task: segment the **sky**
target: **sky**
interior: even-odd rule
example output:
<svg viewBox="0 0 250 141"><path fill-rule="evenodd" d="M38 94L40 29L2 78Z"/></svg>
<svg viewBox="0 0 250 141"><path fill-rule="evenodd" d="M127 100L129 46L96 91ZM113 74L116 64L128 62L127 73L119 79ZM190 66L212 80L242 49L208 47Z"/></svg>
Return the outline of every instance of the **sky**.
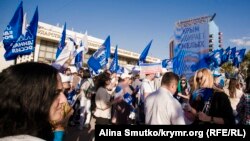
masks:
<svg viewBox="0 0 250 141"><path fill-rule="evenodd" d="M218 26L220 31L223 32L223 47L234 46L241 48L243 47L250 51L250 0L23 0L23 4L24 12L27 13L28 22L30 21L34 13L36 6L38 6L39 14L39 21L54 25L59 24L61 27L66 21L67 25L67 29L83 33L88 32L88 35L104 40L109 34L111 38L111 45L113 46L118 45L119 48L135 52L140 54L149 42L153 40L150 50L148 55L162 59L169 58L169 52L168 43L174 32L174 26L177 21L203 16L216 14L214 21ZM0 33L2 33L11 19L20 1L21 0L0 0L0 7L1 11L0 22ZM0 40L2 40L2 36L0 36Z"/></svg>

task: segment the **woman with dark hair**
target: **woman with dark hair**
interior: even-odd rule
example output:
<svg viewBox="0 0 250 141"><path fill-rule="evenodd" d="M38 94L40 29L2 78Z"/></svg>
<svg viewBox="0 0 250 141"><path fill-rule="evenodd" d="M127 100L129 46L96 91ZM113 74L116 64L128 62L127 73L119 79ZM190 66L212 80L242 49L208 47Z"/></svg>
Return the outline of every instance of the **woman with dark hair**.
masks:
<svg viewBox="0 0 250 141"><path fill-rule="evenodd" d="M28 140L36 141L45 140L50 141L56 138L57 134L53 135L53 130L64 130L63 122L67 123L65 118L71 111L71 107L69 107L66 98L63 93L63 89L61 80L60 76L55 68L46 64L30 62L11 66L0 73L0 89L1 93L0 100L0 140L23 140L30 141Z"/></svg>
<svg viewBox="0 0 250 141"><path fill-rule="evenodd" d="M237 109L236 109L238 113L239 121L240 119L239 124L250 125L250 77L249 75L246 79L246 85L245 94L243 94L238 105L237 104Z"/></svg>
<svg viewBox="0 0 250 141"><path fill-rule="evenodd" d="M111 74L105 71L106 72L104 72L98 76L96 86L97 90L95 98L96 106L96 108L94 114L96 118L96 124L110 124L111 114L111 106L117 102L118 101L111 101L111 94L108 93L108 89L111 89L109 88L111 81Z"/></svg>
<svg viewBox="0 0 250 141"><path fill-rule="evenodd" d="M233 109L235 117L237 115L236 108L236 107L239 102L241 97L242 97L243 93L243 91L237 88L239 88L239 82L238 80L234 78L230 78L230 79L229 83L228 88L224 88L224 92L228 95L231 105Z"/></svg>
<svg viewBox="0 0 250 141"><path fill-rule="evenodd" d="M82 83L81 81L80 96L80 122L79 129L82 130L83 130L83 126L84 127L88 128L90 126L91 114L91 100L93 95L94 97L95 93L95 88L93 79L91 77L89 70L84 70L83 74Z"/></svg>
<svg viewBox="0 0 250 141"><path fill-rule="evenodd" d="M177 98L181 104L186 103L187 103L190 97L189 94L189 89L190 89L188 85L188 82L185 76L183 74L180 78L180 80L179 80L177 89L178 91Z"/></svg>

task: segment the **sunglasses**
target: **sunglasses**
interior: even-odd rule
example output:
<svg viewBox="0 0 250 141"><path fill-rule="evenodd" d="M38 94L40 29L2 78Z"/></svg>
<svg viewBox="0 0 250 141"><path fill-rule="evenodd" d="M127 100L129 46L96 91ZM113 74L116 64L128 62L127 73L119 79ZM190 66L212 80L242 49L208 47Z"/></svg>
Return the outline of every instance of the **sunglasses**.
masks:
<svg viewBox="0 0 250 141"><path fill-rule="evenodd" d="M202 80L203 79L203 75L202 77L198 77L197 76L196 81Z"/></svg>

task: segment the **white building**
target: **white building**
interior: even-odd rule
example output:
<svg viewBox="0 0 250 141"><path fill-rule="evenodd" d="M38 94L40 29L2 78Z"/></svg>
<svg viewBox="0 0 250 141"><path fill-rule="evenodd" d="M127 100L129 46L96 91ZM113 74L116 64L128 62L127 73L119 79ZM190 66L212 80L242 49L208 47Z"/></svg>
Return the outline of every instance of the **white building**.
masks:
<svg viewBox="0 0 250 141"><path fill-rule="evenodd" d="M55 56L57 49L58 44L60 40L63 28L61 27L50 25L39 21L38 25L39 25L37 33L37 37L36 41L35 52L30 55L28 55L17 58L16 63L31 61L33 61L37 62L37 61L46 63L50 64L55 60ZM127 65L128 64L135 65L137 62L139 58L140 54L122 49L119 48L118 51L119 64L123 66ZM90 56L101 46L104 41L104 40L93 37L88 35L87 38L87 44L89 49L88 53L84 55L84 63L85 65L87 61ZM0 49L0 65L0 71L4 68L8 67L9 65L14 64L14 61L5 61L4 56L5 51L3 47L3 44L1 42ZM71 37L76 40L78 44L82 39L84 42L84 38L85 34L80 33L69 30L66 31L67 37ZM148 62L160 62L160 59L148 56L146 60ZM115 47L111 47L111 53L114 53Z"/></svg>

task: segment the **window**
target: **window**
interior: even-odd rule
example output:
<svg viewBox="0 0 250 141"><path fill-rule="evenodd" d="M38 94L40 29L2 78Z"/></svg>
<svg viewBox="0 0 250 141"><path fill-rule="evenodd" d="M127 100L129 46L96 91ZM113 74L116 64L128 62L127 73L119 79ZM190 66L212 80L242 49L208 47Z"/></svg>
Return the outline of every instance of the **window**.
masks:
<svg viewBox="0 0 250 141"><path fill-rule="evenodd" d="M47 63L50 64L55 60L55 56L57 49L58 44L57 42L53 42L49 41L41 40L40 48L38 57L38 61L41 62Z"/></svg>

